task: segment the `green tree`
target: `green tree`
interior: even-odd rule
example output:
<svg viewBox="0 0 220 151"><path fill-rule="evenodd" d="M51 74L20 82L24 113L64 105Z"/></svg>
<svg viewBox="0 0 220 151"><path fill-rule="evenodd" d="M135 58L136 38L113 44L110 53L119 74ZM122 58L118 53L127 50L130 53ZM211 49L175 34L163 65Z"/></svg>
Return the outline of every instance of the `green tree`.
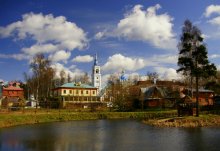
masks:
<svg viewBox="0 0 220 151"><path fill-rule="evenodd" d="M179 47L179 51L178 66L180 67L177 71L177 72L181 72L185 75L190 75L191 79L191 82L195 77L196 89L196 116L199 116L199 107L198 96L199 78L213 76L215 76L217 72L215 65L210 63L208 59L206 45L204 44L201 32L196 26L192 25L191 21L187 20L186 20L183 27L182 31L182 35L180 39ZM192 86L192 81L191 84Z"/></svg>

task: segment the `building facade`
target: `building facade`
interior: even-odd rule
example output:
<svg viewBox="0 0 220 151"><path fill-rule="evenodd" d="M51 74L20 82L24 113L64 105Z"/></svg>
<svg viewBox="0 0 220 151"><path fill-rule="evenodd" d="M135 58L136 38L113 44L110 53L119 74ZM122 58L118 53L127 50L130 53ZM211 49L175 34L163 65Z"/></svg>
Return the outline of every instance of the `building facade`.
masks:
<svg viewBox="0 0 220 151"><path fill-rule="evenodd" d="M90 106L93 104L102 103L100 102L100 98L98 95L98 88L89 85L78 83L67 83L63 85L54 89L53 91L53 95L56 97L60 97L60 98L62 102L62 107L65 108L83 107Z"/></svg>
<svg viewBox="0 0 220 151"><path fill-rule="evenodd" d="M20 88L20 83L16 82L10 82L8 86L6 87L3 86L2 89L2 107L15 107L20 106L20 105L22 102L24 98L24 92L23 88Z"/></svg>

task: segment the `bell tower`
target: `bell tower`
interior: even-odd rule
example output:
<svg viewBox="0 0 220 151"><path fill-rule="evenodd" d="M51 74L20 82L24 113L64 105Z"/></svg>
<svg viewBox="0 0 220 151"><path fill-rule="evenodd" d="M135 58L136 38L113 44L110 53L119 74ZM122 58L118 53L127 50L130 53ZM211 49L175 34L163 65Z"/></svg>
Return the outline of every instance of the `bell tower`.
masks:
<svg viewBox="0 0 220 151"><path fill-rule="evenodd" d="M98 61L97 54L96 54L94 59L94 63L92 73L92 85L97 88L98 88L98 93L101 89L101 77L100 66L98 65Z"/></svg>

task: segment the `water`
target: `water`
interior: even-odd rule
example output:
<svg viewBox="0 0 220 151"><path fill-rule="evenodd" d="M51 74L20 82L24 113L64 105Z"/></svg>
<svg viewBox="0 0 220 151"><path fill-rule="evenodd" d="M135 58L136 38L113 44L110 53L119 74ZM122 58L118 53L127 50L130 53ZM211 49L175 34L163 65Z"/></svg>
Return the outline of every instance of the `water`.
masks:
<svg viewBox="0 0 220 151"><path fill-rule="evenodd" d="M0 129L0 151L10 151L14 150L19 151L220 151L220 128L198 128L194 129L178 128L159 128L148 126L140 122L129 120L98 120L94 121L78 121L42 124L36 125L30 125L15 127Z"/></svg>

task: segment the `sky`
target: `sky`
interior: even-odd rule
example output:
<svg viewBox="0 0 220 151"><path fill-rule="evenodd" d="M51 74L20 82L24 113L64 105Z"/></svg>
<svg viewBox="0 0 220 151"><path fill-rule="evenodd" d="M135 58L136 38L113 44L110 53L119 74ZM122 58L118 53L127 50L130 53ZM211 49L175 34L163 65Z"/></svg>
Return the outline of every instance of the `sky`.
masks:
<svg viewBox="0 0 220 151"><path fill-rule="evenodd" d="M39 53L44 53L52 62L51 66L57 71L56 77L59 77L59 72L63 70L73 77L84 74L86 72L91 76L94 56L98 53L98 60L101 67L101 72L104 83L111 74L119 75L124 70L128 78L138 74L144 76L149 72L158 72L160 79L171 80L180 78L180 75L176 73L178 56L178 52L177 45L180 39L181 32L184 21L188 19L202 31L208 51L208 56L211 63L214 63L220 70L220 0L148 0L82 0L78 1L74 0L67 0L63 1L59 0L0 0L0 79L5 81L18 80L24 81L24 72L31 74L29 66L33 56Z"/></svg>

